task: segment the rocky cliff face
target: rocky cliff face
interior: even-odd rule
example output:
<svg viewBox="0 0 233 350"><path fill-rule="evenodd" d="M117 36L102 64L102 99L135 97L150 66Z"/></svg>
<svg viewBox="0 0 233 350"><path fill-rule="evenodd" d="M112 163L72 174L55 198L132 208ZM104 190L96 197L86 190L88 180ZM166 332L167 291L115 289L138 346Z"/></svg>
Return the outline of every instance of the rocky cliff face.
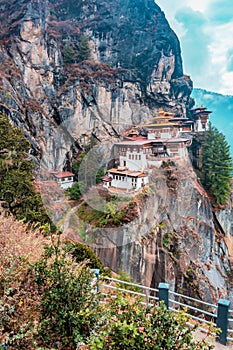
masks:
<svg viewBox="0 0 233 350"><path fill-rule="evenodd" d="M151 287L157 288L159 282L165 281L170 284L171 288L176 291L203 299L215 303L218 298L229 296L230 286L228 277L231 273L227 243L216 226L208 196L199 183L191 165L188 161L168 164L161 169L154 169L150 179L150 190L148 194L142 194L135 198L136 202L140 197L140 204L134 210L135 216L133 220L118 227L109 227L98 229L87 226L85 227L86 239L94 243L95 250L102 259L104 263L115 271L124 270L136 281ZM225 223L232 222L232 217L226 217Z"/></svg>
<svg viewBox="0 0 233 350"><path fill-rule="evenodd" d="M185 115L192 102L189 98L192 88L192 82L183 72L179 42L160 9L152 0L89 0L85 1L51 0L14 0L6 1L0 0L1 31L0 36L0 110L7 114L12 121L24 130L32 145L32 153L40 165L50 169L62 169L68 153L76 153L92 134L97 137L102 148L106 148L103 142L118 138L118 132L135 124L140 124L154 116L158 108ZM209 302L228 293L228 282L227 275L230 271L229 255L232 232L232 206L214 217L207 196L198 183L191 167L180 163L179 168L153 172L153 192L145 198L134 220L118 228L94 232L95 249L106 264L116 271L121 268L128 272L134 279L152 286L163 280L170 282L174 289L202 296L207 292ZM94 231L87 228L86 234L92 236ZM224 239L226 231L230 240Z"/></svg>
<svg viewBox="0 0 233 350"><path fill-rule="evenodd" d="M25 0L15 1L0 1L2 31L0 35L0 108L17 124L24 129L33 146L34 153L48 169L61 169L68 152L82 147L82 135L94 132L102 140L111 137L117 136L117 132L134 124L138 124L151 117L159 107L175 112L185 114L192 88L192 81L183 74L179 42L160 9L152 0L122 1L89 0L84 2L80 0L73 2L65 0L53 1ZM90 52L81 39L87 39Z"/></svg>

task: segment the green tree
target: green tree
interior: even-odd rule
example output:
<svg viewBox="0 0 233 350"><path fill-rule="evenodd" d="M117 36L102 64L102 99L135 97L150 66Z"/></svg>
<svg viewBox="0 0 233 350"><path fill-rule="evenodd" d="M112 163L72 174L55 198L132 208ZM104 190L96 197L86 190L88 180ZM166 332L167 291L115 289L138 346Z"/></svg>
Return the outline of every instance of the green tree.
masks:
<svg viewBox="0 0 233 350"><path fill-rule="evenodd" d="M30 143L26 138L21 130L16 127L12 126L5 115L0 114L0 198L11 213L19 219L24 219L28 222L50 223L53 228L55 228L45 210L40 194L36 193L32 182L33 180L33 174L35 167L33 160L29 158Z"/></svg>
<svg viewBox="0 0 233 350"><path fill-rule="evenodd" d="M85 152L81 153L78 160L74 162L73 161L72 168L73 174L74 172L77 177L78 175L79 169L82 162L85 157L86 153Z"/></svg>
<svg viewBox="0 0 233 350"><path fill-rule="evenodd" d="M232 169L232 159L230 153L230 148L226 140L224 135L220 132L213 126L211 124L209 129L205 135L205 139L202 145L202 167L201 172L203 185L205 186L216 199L216 203L221 205L226 203L227 199L228 200L231 189Z"/></svg>
<svg viewBox="0 0 233 350"><path fill-rule="evenodd" d="M67 63L74 63L75 61L75 52L73 47L71 43L69 42L68 42L65 44L63 56L64 58L64 62Z"/></svg>
<svg viewBox="0 0 233 350"><path fill-rule="evenodd" d="M96 184L100 183L103 176L104 176L105 172L106 171L102 168L101 168L97 171L96 178Z"/></svg>
<svg viewBox="0 0 233 350"><path fill-rule="evenodd" d="M87 36L83 35L80 36L80 37L78 49L78 57L80 61L85 60L87 60L89 58L90 54L89 40Z"/></svg>
<svg viewBox="0 0 233 350"><path fill-rule="evenodd" d="M112 274L110 274L110 269L104 267L100 259L89 246L83 243L67 241L65 246L65 250L72 255L72 256L77 263L82 262L87 259L87 265L91 268L95 268L99 269L101 273L103 273L108 276Z"/></svg>
<svg viewBox="0 0 233 350"><path fill-rule="evenodd" d="M63 348L76 349L86 341L90 335L92 327L95 327L98 317L97 309L98 305L98 294L94 293L95 288L92 284L93 276L85 264L77 264L68 256L58 240L53 244L46 247L44 256L35 265L34 270L36 281L39 287L41 299L40 316L37 332L37 337L39 345L46 346L46 348L55 348L59 345L59 349Z"/></svg>
<svg viewBox="0 0 233 350"><path fill-rule="evenodd" d="M71 187L72 188L67 189L66 193L68 194L69 198L73 200L77 200L81 198L86 188L86 185L81 181L76 183Z"/></svg>

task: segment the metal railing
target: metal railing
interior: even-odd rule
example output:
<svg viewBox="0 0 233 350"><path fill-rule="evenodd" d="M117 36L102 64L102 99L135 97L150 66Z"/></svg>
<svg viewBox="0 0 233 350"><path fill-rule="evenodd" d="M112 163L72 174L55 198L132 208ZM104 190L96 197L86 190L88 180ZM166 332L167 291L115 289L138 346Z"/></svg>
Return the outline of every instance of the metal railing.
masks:
<svg viewBox="0 0 233 350"><path fill-rule="evenodd" d="M106 296L110 293L113 294L113 291L120 291L125 292L142 297L142 304L153 306L152 301L164 301L167 308L173 311L178 311L182 308L184 308L192 320L199 323L201 331L207 332L207 328L202 327L203 324L213 324L215 327L220 328L221 332L216 338L219 343L226 345L228 341L233 341L233 310L230 310L230 301L223 299L219 299L218 304L216 305L178 293L169 290L169 285L165 283L159 283L158 289L152 288L138 284L124 281L112 278L104 278L104 282L99 285L100 292ZM192 324L188 323L191 327Z"/></svg>

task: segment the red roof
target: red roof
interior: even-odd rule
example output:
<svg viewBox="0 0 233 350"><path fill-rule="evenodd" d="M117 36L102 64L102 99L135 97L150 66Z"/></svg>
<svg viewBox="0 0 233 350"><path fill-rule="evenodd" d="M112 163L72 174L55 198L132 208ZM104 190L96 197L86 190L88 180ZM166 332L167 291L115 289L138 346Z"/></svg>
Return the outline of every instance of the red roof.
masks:
<svg viewBox="0 0 233 350"><path fill-rule="evenodd" d="M64 172L58 172L53 174L56 178L60 178L73 177L76 175L70 172L66 171Z"/></svg>
<svg viewBox="0 0 233 350"><path fill-rule="evenodd" d="M111 178L113 177L106 176L102 177L102 181L109 182L110 182L114 179Z"/></svg>
<svg viewBox="0 0 233 350"><path fill-rule="evenodd" d="M108 173L120 175L125 175L131 177L145 177L148 176L144 173L139 171L125 170L120 170L116 168L112 168L112 169L107 170Z"/></svg>
<svg viewBox="0 0 233 350"><path fill-rule="evenodd" d="M137 141L140 140L145 140L148 138L144 136L141 136L131 137L129 136L125 136L124 139L127 140Z"/></svg>

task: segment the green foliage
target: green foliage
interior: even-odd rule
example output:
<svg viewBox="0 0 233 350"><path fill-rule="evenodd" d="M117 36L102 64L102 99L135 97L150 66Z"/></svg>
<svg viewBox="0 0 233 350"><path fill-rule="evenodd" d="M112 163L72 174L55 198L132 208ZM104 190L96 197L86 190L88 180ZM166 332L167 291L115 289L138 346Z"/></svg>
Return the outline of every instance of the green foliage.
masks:
<svg viewBox="0 0 233 350"><path fill-rule="evenodd" d="M102 168L101 168L97 171L96 178L96 184L100 183L103 176L104 176L105 172L106 171Z"/></svg>
<svg viewBox="0 0 233 350"><path fill-rule="evenodd" d="M187 323L189 316L183 311L176 313L167 310L163 303L159 306L149 307L142 305L140 298L134 297L133 301L129 296L118 294L117 298L112 298L106 306L104 316L102 320L98 325L98 329L94 329L88 342L90 346L90 350L95 350L99 349L106 350L123 350L127 349L136 350L159 350L163 349L170 350L183 350L187 349L192 350L204 350L213 349L213 347L207 344L205 340L199 341L193 340L192 334L193 330L187 327Z"/></svg>
<svg viewBox="0 0 233 350"><path fill-rule="evenodd" d="M65 64L66 63L74 63L75 61L74 56L75 58L75 52L73 47L71 43L69 42L68 42L65 44L63 56Z"/></svg>
<svg viewBox="0 0 233 350"><path fill-rule="evenodd" d="M82 152L84 153L81 153L78 160L74 162L73 161L72 168L73 174L74 172L77 177L78 175L79 169L82 162L85 157L86 153L87 152Z"/></svg>
<svg viewBox="0 0 233 350"><path fill-rule="evenodd" d="M27 157L31 146L21 130L11 125L6 116L0 114L0 198L5 204L9 211L19 219L23 219L28 222L38 222L42 224L47 223L52 224L44 208L40 194L36 193L32 183L35 166L32 160Z"/></svg>
<svg viewBox="0 0 233 350"><path fill-rule="evenodd" d="M97 210L91 207L86 203L82 204L77 211L77 215L84 221L96 226L97 227L106 227L111 225L116 227L122 224L126 213L126 209L121 209L119 210L116 203L114 202L108 202L100 209L102 210Z"/></svg>
<svg viewBox="0 0 233 350"><path fill-rule="evenodd" d="M99 269L101 273L105 273L106 275L107 270L108 269L104 268L102 263L100 259L93 251L89 246L83 243L79 243L67 241L66 244L66 251L70 253L77 263L82 262L87 259L87 265L91 268L95 268ZM107 274L109 275L109 270Z"/></svg>
<svg viewBox="0 0 233 350"><path fill-rule="evenodd" d="M80 155L80 159L74 162L72 166L72 170L78 177L78 171L79 173L80 166L87 153L85 152ZM106 171L102 168L101 168L96 172L95 181L96 179L96 184L100 183L103 176L104 176L105 172Z"/></svg>
<svg viewBox="0 0 233 350"><path fill-rule="evenodd" d="M81 34L78 49L78 57L80 61L85 60L87 60L89 58L90 54L89 40L87 36Z"/></svg>
<svg viewBox="0 0 233 350"><path fill-rule="evenodd" d="M51 349L126 350L159 350L163 349L172 350L207 350L212 348L205 340L194 341L192 335L193 330L186 326L190 318L184 311L175 313L167 310L163 304L150 306L143 305L140 297L118 293L100 303L102 295L97 293L93 284L93 276L85 263L76 263L71 257L67 250L73 255L76 251L76 245L62 246L59 239L52 239L52 244L45 245L45 251L41 249L44 237L35 244L33 240L38 239L38 232L32 239L32 235L28 235L25 229L21 229L21 240L17 239L18 244L16 250L5 238L5 233L0 235L0 247L1 251L0 258L4 268L0 269L0 309L1 313L0 326L0 344L16 350L27 349ZM11 238L15 239L15 226L11 231ZM34 261L39 255L39 261ZM34 244L34 251L30 248ZM10 227L15 223L10 222Z"/></svg>
<svg viewBox="0 0 233 350"><path fill-rule="evenodd" d="M41 309L37 332L38 343L49 348L53 347L57 348L58 343L60 348L67 346L73 349L82 344L87 340L93 327L95 327L98 317L96 312L98 304L98 295L93 292L93 287L92 283L93 277L89 269L85 264L75 264L73 260L68 257L59 242L46 247L44 256L35 265L34 270L36 281L41 292Z"/></svg>
<svg viewBox="0 0 233 350"><path fill-rule="evenodd" d="M127 282L132 283L130 276L124 271L123 270L119 270L116 279L118 279L123 282L117 282L116 285L119 288L121 288L136 292L142 292L140 287L138 287L131 285L125 284L124 282Z"/></svg>
<svg viewBox="0 0 233 350"><path fill-rule="evenodd" d="M228 199L231 190L232 166L232 161L229 146L223 134L219 132L216 128L210 125L210 129L206 132L205 136L205 140L202 145L202 164L201 175L203 184L210 192L216 199L216 203L221 205L226 203Z"/></svg>
<svg viewBox="0 0 233 350"><path fill-rule="evenodd" d="M76 183L70 188L68 188L66 192L70 199L75 200L77 200L81 198L83 193L84 193L86 189L86 185L81 181Z"/></svg>
<svg viewBox="0 0 233 350"><path fill-rule="evenodd" d="M63 52L63 56L64 62L69 64L81 61L86 60L90 57L90 53L89 40L87 36L83 35L81 35L79 39L78 47L76 47L76 44L71 42L72 41L67 41L64 47Z"/></svg>

